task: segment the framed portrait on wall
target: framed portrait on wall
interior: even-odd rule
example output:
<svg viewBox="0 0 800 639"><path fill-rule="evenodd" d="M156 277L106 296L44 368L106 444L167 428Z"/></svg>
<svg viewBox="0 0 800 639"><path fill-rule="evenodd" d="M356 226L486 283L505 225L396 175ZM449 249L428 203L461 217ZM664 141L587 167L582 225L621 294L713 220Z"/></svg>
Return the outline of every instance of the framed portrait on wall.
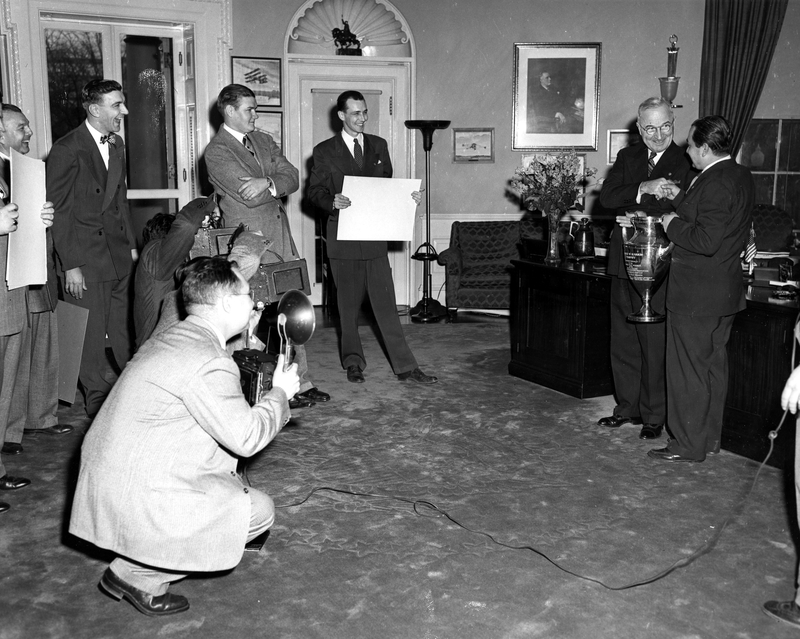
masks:
<svg viewBox="0 0 800 639"><path fill-rule="evenodd" d="M260 58L231 56L232 68L232 83L241 84L251 89L255 93L257 106L282 107L281 86L281 58Z"/></svg>
<svg viewBox="0 0 800 639"><path fill-rule="evenodd" d="M266 111L258 109L257 111L258 117L255 124L256 129L270 135L274 140L278 146L282 148L283 112L276 112Z"/></svg>
<svg viewBox="0 0 800 639"><path fill-rule="evenodd" d="M616 160L617 155L620 150L626 147L639 143L641 140L640 136L628 129L609 129L607 143L607 161L608 165L613 165Z"/></svg>
<svg viewBox="0 0 800 639"><path fill-rule="evenodd" d="M494 162L494 128L453 128L453 163Z"/></svg>
<svg viewBox="0 0 800 639"><path fill-rule="evenodd" d="M574 149L580 151L597 151L601 47L601 43L514 43L514 52L512 150L537 151Z"/></svg>

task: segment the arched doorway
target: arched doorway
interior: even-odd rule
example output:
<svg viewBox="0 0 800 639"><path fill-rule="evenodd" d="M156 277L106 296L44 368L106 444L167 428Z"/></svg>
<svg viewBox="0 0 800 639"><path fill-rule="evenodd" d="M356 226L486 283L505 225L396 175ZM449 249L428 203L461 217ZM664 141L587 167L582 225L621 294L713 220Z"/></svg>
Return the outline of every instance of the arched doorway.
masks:
<svg viewBox="0 0 800 639"><path fill-rule="evenodd" d="M288 212L296 243L307 260L312 281L312 302L321 303L322 259L321 225L316 211L305 202L302 194L307 186L313 146L338 132L338 120L333 112L337 96L344 90L355 89L365 94L370 113L367 131L387 139L396 177L412 177L414 162L414 131L405 128L403 121L414 118L415 70L415 49L408 24L394 6L383 0L308 0L298 9L288 27L285 42L284 73L286 80L287 103L283 154L300 170L301 195L289 199ZM408 305L419 277L410 266L410 243L394 243L390 248L390 261L394 274L397 304ZM345 21L359 42L363 56L338 55L332 32L336 28L342 29Z"/></svg>

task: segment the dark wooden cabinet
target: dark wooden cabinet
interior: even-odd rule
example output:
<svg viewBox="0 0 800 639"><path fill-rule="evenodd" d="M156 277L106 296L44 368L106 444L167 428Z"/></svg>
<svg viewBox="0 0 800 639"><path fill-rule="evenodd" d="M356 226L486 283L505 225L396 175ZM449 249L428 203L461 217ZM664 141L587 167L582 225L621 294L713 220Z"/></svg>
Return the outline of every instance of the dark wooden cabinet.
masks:
<svg viewBox="0 0 800 639"><path fill-rule="evenodd" d="M613 394L613 384L610 363L610 278L590 263L572 264L556 267L520 260L514 262L511 295L511 360L508 369L511 374L578 398L585 398ZM747 309L736 316L728 346L729 362L729 384L722 435L722 448L761 462L769 450L769 432L777 428L783 413L780 407L780 396L784 385L793 368L794 327L798 311L798 303L773 300L769 288L749 288ZM777 438L769 465L787 469L794 461L795 416L789 415Z"/></svg>
<svg viewBox="0 0 800 639"><path fill-rule="evenodd" d="M591 263L580 263L557 267L551 267L527 261L513 261L515 268L512 277L510 322L512 345L512 358L508 368L511 374L540 384L579 398L607 395L613 392L609 352L610 327L609 312L610 278L603 273L595 272Z"/></svg>
<svg viewBox="0 0 800 639"><path fill-rule="evenodd" d="M749 288L748 293L748 308L736 316L728 345L729 365L729 383L722 435L722 448L761 462L769 450L769 432L777 428L783 413L779 403L782 389L793 368L794 327L798 311L797 302L780 302L770 298L770 288ZM794 457L795 416L789 414L775 442L774 450L768 464L786 469L792 465Z"/></svg>

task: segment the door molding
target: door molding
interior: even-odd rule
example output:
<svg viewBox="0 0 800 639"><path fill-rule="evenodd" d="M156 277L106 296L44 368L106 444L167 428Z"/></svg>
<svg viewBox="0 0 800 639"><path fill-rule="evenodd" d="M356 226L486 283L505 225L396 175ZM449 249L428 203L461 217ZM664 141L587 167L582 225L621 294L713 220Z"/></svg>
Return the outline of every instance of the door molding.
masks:
<svg viewBox="0 0 800 639"><path fill-rule="evenodd" d="M113 0L1 0L0 5L0 34L6 45L5 56L8 73L7 101L13 100L26 114L34 131L32 142L32 153L37 157L45 157L49 149L44 130L45 114L48 107L46 92L41 89L45 84L45 63L41 38L40 17L46 15L68 18L79 23L83 15L88 22L102 18L135 24L182 26L194 30L195 54L194 67L204 72L195 75L196 94L194 100L199 115L197 127L198 155L203 150L213 134L209 119L202 115L214 105L220 87L227 84L231 42L231 0L127 0L123 3Z"/></svg>

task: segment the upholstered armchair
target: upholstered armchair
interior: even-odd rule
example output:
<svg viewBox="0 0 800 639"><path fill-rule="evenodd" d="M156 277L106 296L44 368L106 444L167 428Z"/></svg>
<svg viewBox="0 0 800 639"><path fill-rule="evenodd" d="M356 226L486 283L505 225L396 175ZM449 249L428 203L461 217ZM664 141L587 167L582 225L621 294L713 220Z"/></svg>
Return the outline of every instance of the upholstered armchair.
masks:
<svg viewBox="0 0 800 639"><path fill-rule="evenodd" d="M522 221L498 221L456 222L452 224L449 248L438 254L438 263L445 266L446 284L446 302L449 318L453 319L458 308L472 308L497 309L510 307L510 290L511 260L520 257L519 246L523 236L541 239L543 235L543 220L526 220Z"/></svg>
<svg viewBox="0 0 800 639"><path fill-rule="evenodd" d="M792 237L793 220L789 213L773 205L757 204L753 211L753 221L757 251L770 253L788 251Z"/></svg>

